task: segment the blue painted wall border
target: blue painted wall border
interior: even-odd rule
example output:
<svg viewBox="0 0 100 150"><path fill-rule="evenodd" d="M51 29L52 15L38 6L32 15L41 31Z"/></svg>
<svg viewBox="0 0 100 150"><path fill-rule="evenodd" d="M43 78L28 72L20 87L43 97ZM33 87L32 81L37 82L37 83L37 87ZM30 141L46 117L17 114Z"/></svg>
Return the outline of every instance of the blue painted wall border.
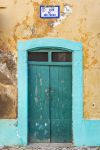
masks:
<svg viewBox="0 0 100 150"><path fill-rule="evenodd" d="M73 85L72 90L73 106L73 110L72 114L73 118L73 144L76 146L84 146L82 145L89 146L100 146L100 120L85 120L83 117L83 61L82 44L79 42L75 42L62 39L57 39L51 38L47 39L43 38L41 39L34 39L26 41L19 41L18 44L18 120L16 119L1 119L0 122L0 146L7 145L26 145L28 142L28 75L27 56L29 49L34 50L37 48L51 47L64 48L64 49L72 51L73 56L72 69L73 78L72 81Z"/></svg>
<svg viewBox="0 0 100 150"><path fill-rule="evenodd" d="M20 141L20 137L18 131L17 120L15 119L0 119L0 146L4 146L7 145L5 146L16 145L21 144Z"/></svg>

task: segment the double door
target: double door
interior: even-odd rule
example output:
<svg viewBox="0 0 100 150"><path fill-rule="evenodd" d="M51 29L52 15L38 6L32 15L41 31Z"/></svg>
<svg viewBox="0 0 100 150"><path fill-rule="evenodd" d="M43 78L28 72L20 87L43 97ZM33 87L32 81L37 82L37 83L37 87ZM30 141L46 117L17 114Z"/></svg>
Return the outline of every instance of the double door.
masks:
<svg viewBox="0 0 100 150"><path fill-rule="evenodd" d="M29 87L28 92L29 98L28 117L29 123L28 121L29 133L29 141L32 142L53 142L57 143L70 142L72 141L72 69L71 65L43 65L37 65L30 63L29 62L28 69L28 82Z"/></svg>

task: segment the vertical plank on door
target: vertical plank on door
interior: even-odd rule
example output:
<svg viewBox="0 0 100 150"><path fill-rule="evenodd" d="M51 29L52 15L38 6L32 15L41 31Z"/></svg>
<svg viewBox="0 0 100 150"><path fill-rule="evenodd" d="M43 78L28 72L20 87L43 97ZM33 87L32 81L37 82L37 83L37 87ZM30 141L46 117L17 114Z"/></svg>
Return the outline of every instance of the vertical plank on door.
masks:
<svg viewBox="0 0 100 150"><path fill-rule="evenodd" d="M71 142L72 140L72 67L70 66L50 66L50 87L51 91L50 96L50 101L51 115L50 113L51 119L51 142Z"/></svg>
<svg viewBox="0 0 100 150"><path fill-rule="evenodd" d="M47 66L41 66L29 64L28 69L28 82L29 88L28 92L29 98L29 111L28 109L29 114L28 119L29 117L29 124L28 122L29 128L29 141L32 142L50 142L50 128L49 111L49 95L48 91L49 87L49 67Z"/></svg>

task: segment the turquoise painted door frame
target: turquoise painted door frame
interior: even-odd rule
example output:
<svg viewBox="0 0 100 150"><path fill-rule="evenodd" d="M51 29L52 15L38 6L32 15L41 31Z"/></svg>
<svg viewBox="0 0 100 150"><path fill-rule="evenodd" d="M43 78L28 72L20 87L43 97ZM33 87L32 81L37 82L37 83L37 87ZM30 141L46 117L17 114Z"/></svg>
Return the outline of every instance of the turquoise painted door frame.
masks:
<svg viewBox="0 0 100 150"><path fill-rule="evenodd" d="M72 65L72 109L73 133L73 144L76 146L84 146L82 145L89 146L100 146L100 120L85 120L83 116L83 59L82 44L79 42L75 42L62 39L48 38L42 38L38 39L34 39L25 41L19 41L18 44L18 119L1 119L0 122L0 146L7 145L26 145L28 141L28 65L27 54L30 49L34 51L37 48L49 48L51 47L65 49L66 51L70 50L71 51L73 56Z"/></svg>
<svg viewBox="0 0 100 150"><path fill-rule="evenodd" d="M56 48L61 50L68 51L72 52L72 114L73 130L72 128L73 136L73 143L76 145L83 145L82 141L81 143L79 137L81 137L79 130L79 128L81 128L83 117L83 74L83 61L82 48L82 44L78 42L74 42L62 39L52 39L54 38L48 39L43 38L41 39L34 39L27 41L19 41L18 44L18 87L18 102L19 100L18 107L18 118L19 122L18 123L19 127L19 131L21 139L27 144L28 142L28 52L31 51L35 51L39 49L48 48ZM24 121L24 125L23 127L23 123Z"/></svg>

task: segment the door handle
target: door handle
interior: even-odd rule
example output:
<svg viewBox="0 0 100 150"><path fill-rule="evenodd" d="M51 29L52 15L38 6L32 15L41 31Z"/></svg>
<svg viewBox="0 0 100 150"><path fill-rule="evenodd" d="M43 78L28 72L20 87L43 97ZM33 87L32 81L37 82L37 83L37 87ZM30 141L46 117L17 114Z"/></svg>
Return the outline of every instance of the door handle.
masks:
<svg viewBox="0 0 100 150"><path fill-rule="evenodd" d="M49 91L51 93L55 92L54 91L50 86Z"/></svg>
<svg viewBox="0 0 100 150"><path fill-rule="evenodd" d="M48 97L49 95L49 94L54 92L54 90L53 89L49 87L48 89L45 89L45 92Z"/></svg>

